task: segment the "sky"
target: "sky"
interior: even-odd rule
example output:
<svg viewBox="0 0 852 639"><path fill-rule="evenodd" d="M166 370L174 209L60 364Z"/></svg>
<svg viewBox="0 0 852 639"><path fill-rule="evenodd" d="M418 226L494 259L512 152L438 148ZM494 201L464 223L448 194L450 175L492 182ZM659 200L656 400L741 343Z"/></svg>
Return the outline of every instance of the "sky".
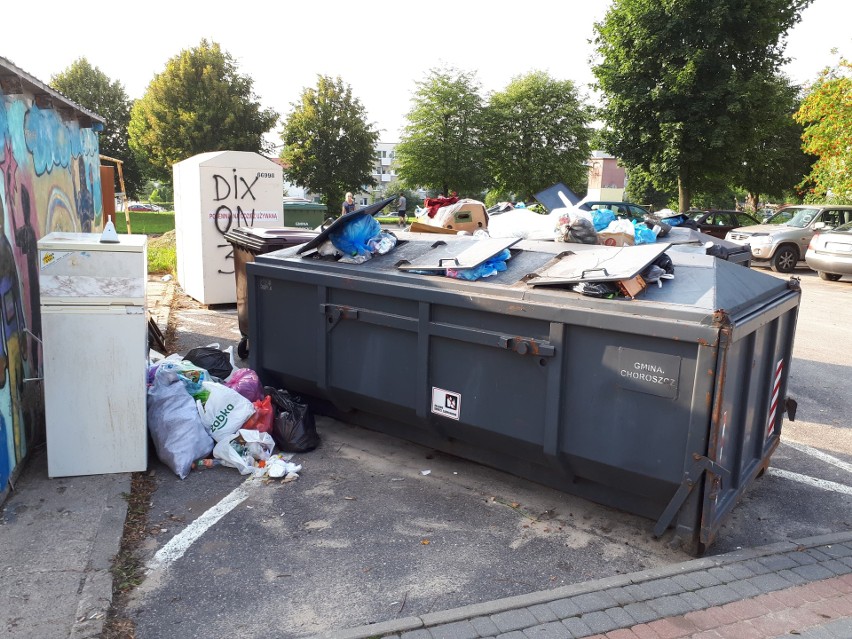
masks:
<svg viewBox="0 0 852 639"><path fill-rule="evenodd" d="M334 0L244 0L234 3L187 0L150 0L133 4L99 0L80 3L43 0L35 5L13 0L0 9L0 55L45 83L82 56L112 79L120 81L131 99L141 98L150 82L179 51L197 46L202 38L219 43L237 62L239 72L253 77L254 91L262 105L286 116L306 86L316 86L317 75L340 76L360 99L383 142L397 142L417 83L432 69L443 65L475 72L484 92L500 91L514 78L540 69L558 80L572 80L590 99L593 24L603 19L611 0L444 0L377 2ZM852 9L849 0L814 0L788 35L786 54L792 60L783 69L799 85L812 82L822 68L837 63L831 49L852 60L852 37L848 27ZM266 137L273 144L281 141L274 131Z"/></svg>

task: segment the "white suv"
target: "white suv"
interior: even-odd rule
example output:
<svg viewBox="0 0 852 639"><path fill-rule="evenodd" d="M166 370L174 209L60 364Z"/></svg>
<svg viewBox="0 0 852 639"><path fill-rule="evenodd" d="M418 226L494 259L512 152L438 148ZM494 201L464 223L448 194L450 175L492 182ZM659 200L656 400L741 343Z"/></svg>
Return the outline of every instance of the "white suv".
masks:
<svg viewBox="0 0 852 639"><path fill-rule="evenodd" d="M809 243L815 232L820 229L832 229L842 224L852 221L852 206L826 205L799 205L784 207L763 224L738 228L728 232L725 239L741 245L750 245L754 263L768 263L774 271L786 273L792 272L799 261L803 259Z"/></svg>

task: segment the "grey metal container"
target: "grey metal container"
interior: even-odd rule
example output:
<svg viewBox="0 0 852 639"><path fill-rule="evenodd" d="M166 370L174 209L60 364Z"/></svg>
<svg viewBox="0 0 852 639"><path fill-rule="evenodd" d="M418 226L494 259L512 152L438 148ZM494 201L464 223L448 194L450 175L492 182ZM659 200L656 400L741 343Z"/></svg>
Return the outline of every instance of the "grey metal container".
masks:
<svg viewBox="0 0 852 639"><path fill-rule="evenodd" d="M672 250L676 279L651 287L634 300L593 299L565 289L530 285L537 275L578 258L560 255L568 248L579 254L590 248L547 242L516 243L506 272L474 282L403 272L398 267L421 259L435 249L436 236L404 235L394 251L357 266L273 251L246 265L249 303L250 365L268 383L312 397L337 417L495 467L656 521L653 534L660 536L671 526L686 550L697 555L712 543L723 522L745 490L767 466L780 437L800 294L796 280L785 281L709 256ZM440 237L451 248L458 238Z"/></svg>
<svg viewBox="0 0 852 639"><path fill-rule="evenodd" d="M248 317L247 284L245 270L245 265L254 260L257 255L308 242L317 236L319 232L297 228L274 228L237 226L228 230L224 237L233 246L233 253L238 319L238 326L242 337L236 349L240 358L245 358L249 352L248 331Z"/></svg>

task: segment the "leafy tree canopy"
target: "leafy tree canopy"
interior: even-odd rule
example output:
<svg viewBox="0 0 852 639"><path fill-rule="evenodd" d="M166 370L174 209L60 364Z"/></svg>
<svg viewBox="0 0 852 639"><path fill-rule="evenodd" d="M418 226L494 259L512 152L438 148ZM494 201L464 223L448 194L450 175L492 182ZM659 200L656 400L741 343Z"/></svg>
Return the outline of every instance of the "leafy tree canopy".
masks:
<svg viewBox="0 0 852 639"><path fill-rule="evenodd" d="M502 91L492 95L486 113L487 159L496 189L516 194L521 200L530 201L535 193L560 181L576 192L585 190L588 172L586 164L590 155L590 109L583 104L572 82L555 80L546 73L539 71L515 79Z"/></svg>
<svg viewBox="0 0 852 639"><path fill-rule="evenodd" d="M130 118L131 102L120 82L111 79L97 67L93 67L85 57L78 59L63 71L51 77L50 86L77 103L103 117L106 121L104 129L99 135L99 147L102 154L122 161L122 173L128 197L135 197L144 182L141 172L128 143L127 128Z"/></svg>
<svg viewBox="0 0 852 639"><path fill-rule="evenodd" d="M484 160L482 133L484 107L479 85L474 72L463 72L448 67L429 70L425 80L417 82L412 102L413 106L407 115L408 123L396 148L399 175L411 188L422 187L448 194L454 190L465 195L482 193L488 182L487 170Z"/></svg>
<svg viewBox="0 0 852 639"><path fill-rule="evenodd" d="M815 158L802 151L802 139L803 127L795 121L793 116L798 107L798 87L791 85L786 77L779 76L767 84L768 97L763 103L765 116L758 135L744 152L739 172L735 174L733 183L747 192L747 206L753 210L757 208L761 195L773 198L782 198L786 192L798 185L809 171Z"/></svg>
<svg viewBox="0 0 852 639"><path fill-rule="evenodd" d="M292 104L292 110L286 118L281 135L284 146L280 157L285 161L284 175L288 181L322 194L322 200L332 212L337 211L347 191L355 192L375 184L372 174L375 146L379 134L367 120L366 111L359 99L353 96L351 87L338 78L319 75L317 86L303 89L300 102Z"/></svg>
<svg viewBox="0 0 852 639"><path fill-rule="evenodd" d="M675 183L656 180L644 169L638 166L628 171L628 177L625 194L628 201L648 207L650 210L677 207L676 187Z"/></svg>
<svg viewBox="0 0 852 639"><path fill-rule="evenodd" d="M235 59L216 44L203 39L198 47L182 51L167 62L166 68L151 81L144 96L133 105L129 127L130 146L145 165L149 176L171 185L173 164L202 152L229 150L260 152L269 151L262 137L277 123L278 116L272 109L262 109L253 89L253 80L247 75L238 74Z"/></svg>
<svg viewBox="0 0 852 639"><path fill-rule="evenodd" d="M740 157L761 130L764 114L761 101L767 97L767 84L783 61L784 34L800 19L800 11L813 0L666 0L615 0L602 23L595 24L595 41L598 63L592 68L604 97L600 116L605 124L604 135L607 150L620 158L629 168L642 167L654 176L661 175L678 182L680 209L688 209L692 190L700 187L705 179L715 183L738 168Z"/></svg>
<svg viewBox="0 0 852 639"><path fill-rule="evenodd" d="M812 192L808 196L808 201L831 201L852 203L852 63L842 58L836 66L823 70L805 98L795 116L798 123L804 125L804 150L818 157L808 177L813 184Z"/></svg>

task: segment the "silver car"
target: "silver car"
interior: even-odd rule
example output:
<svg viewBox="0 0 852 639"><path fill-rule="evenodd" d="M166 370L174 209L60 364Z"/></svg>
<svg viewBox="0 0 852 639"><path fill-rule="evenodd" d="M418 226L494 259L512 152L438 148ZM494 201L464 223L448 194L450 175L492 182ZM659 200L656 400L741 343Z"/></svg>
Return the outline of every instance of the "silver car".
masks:
<svg viewBox="0 0 852 639"><path fill-rule="evenodd" d="M821 279L831 281L837 281L844 275L852 275L852 223L847 223L833 230L816 233L812 239L805 256L807 264L811 269L817 271Z"/></svg>
<svg viewBox="0 0 852 639"><path fill-rule="evenodd" d="M792 272L805 254L812 237L817 230L830 230L846 223L852 222L852 206L826 205L797 205L782 208L764 224L749 226L735 229L727 233L725 239L742 245L750 245L754 264L768 264L774 271L786 273Z"/></svg>

